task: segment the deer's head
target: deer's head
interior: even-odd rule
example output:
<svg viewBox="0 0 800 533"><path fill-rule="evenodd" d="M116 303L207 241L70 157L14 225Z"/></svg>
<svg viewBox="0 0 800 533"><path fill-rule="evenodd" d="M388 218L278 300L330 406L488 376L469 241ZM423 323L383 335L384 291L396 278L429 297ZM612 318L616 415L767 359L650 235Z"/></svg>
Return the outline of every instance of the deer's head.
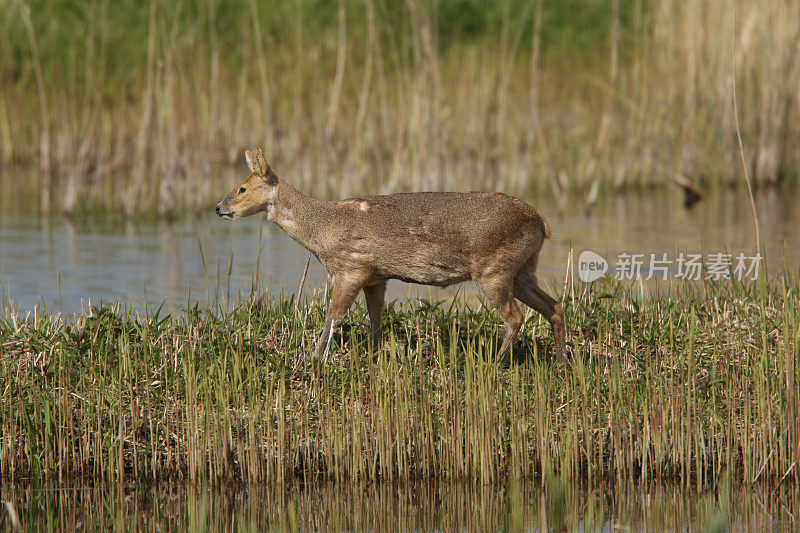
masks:
<svg viewBox="0 0 800 533"><path fill-rule="evenodd" d="M279 179L277 175L265 160L260 147L255 147L244 152L251 173L216 205L216 212L221 218L230 219L246 217L266 210L274 198Z"/></svg>

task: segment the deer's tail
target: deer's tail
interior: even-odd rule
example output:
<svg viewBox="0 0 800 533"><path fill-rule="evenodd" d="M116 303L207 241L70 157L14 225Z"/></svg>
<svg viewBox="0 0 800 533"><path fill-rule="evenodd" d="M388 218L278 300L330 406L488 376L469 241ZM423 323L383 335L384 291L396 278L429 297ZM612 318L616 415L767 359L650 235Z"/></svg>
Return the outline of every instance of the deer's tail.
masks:
<svg viewBox="0 0 800 533"><path fill-rule="evenodd" d="M551 229L549 224L545 218L541 217L543 228L544 236L545 240L551 238Z"/></svg>

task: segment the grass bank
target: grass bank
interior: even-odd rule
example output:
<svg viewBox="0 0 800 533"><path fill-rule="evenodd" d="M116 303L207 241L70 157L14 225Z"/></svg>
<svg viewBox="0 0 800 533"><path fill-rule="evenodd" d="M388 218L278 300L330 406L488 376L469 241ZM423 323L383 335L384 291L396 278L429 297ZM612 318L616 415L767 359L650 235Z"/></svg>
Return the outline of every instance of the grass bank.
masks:
<svg viewBox="0 0 800 533"><path fill-rule="evenodd" d="M262 143L275 169L304 191L322 197L421 189L500 189L518 196L547 190L559 199L572 195L591 197L594 189L664 183L677 172L707 185L735 182L740 172L732 96L736 88L746 163L756 184L798 181L800 114L796 90L800 72L800 2L630 0L553 2L538 0L380 3L373 0L280 0L263 5L255 1L181 1L56 3L31 0L3 0L0 7L0 165L31 168L22 178L34 186L17 186L8 174L0 171L0 186L7 203L31 188L41 211L147 211L170 214L206 208L236 180L226 172L249 146Z"/></svg>
<svg viewBox="0 0 800 533"><path fill-rule="evenodd" d="M649 296L610 280L587 286L570 286L565 294L567 321L574 347L574 365L562 367L549 357L550 329L538 315L528 315L524 330L527 340L514 348L518 361L506 366L492 359L503 330L498 319L481 306L434 306L423 300L394 304L385 319L386 342L375 359L367 355L368 328L361 307L350 312L328 362L304 362L323 323L322 298L314 297L298 306L290 299L251 298L232 313L218 316L194 307L183 314L137 316L121 307L96 310L67 321L48 313L4 317L0 323L2 358L0 400L0 476L15 478L32 476L50 479L242 481L467 479L483 483L560 474L564 478L587 480L667 481L703 488L729 474L734 481L796 483L800 445L800 276L788 271L762 285L717 284L677 285Z"/></svg>

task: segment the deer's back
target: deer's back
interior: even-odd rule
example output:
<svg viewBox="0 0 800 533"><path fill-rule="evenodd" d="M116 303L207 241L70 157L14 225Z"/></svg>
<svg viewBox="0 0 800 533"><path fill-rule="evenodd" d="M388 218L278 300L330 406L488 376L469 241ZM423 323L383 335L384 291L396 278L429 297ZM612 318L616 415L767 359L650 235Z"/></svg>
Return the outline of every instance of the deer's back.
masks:
<svg viewBox="0 0 800 533"><path fill-rule="evenodd" d="M541 248L542 241L550 234L548 223L536 209L519 199L500 193L451 193L429 192L357 197L334 203L334 210L325 253L319 257L332 269L363 266L375 270L377 277L396 278L423 283L445 285L469 279L488 268L517 268Z"/></svg>

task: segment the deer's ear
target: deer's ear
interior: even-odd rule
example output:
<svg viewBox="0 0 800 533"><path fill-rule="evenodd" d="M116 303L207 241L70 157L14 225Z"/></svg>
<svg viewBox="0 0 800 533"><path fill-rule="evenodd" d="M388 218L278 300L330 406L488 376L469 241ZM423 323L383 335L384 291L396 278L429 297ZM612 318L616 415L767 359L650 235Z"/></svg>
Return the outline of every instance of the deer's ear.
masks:
<svg viewBox="0 0 800 533"><path fill-rule="evenodd" d="M245 155L249 168L253 173L262 178L267 176L267 171L269 167L264 158L260 147L256 146L250 150L245 150Z"/></svg>

